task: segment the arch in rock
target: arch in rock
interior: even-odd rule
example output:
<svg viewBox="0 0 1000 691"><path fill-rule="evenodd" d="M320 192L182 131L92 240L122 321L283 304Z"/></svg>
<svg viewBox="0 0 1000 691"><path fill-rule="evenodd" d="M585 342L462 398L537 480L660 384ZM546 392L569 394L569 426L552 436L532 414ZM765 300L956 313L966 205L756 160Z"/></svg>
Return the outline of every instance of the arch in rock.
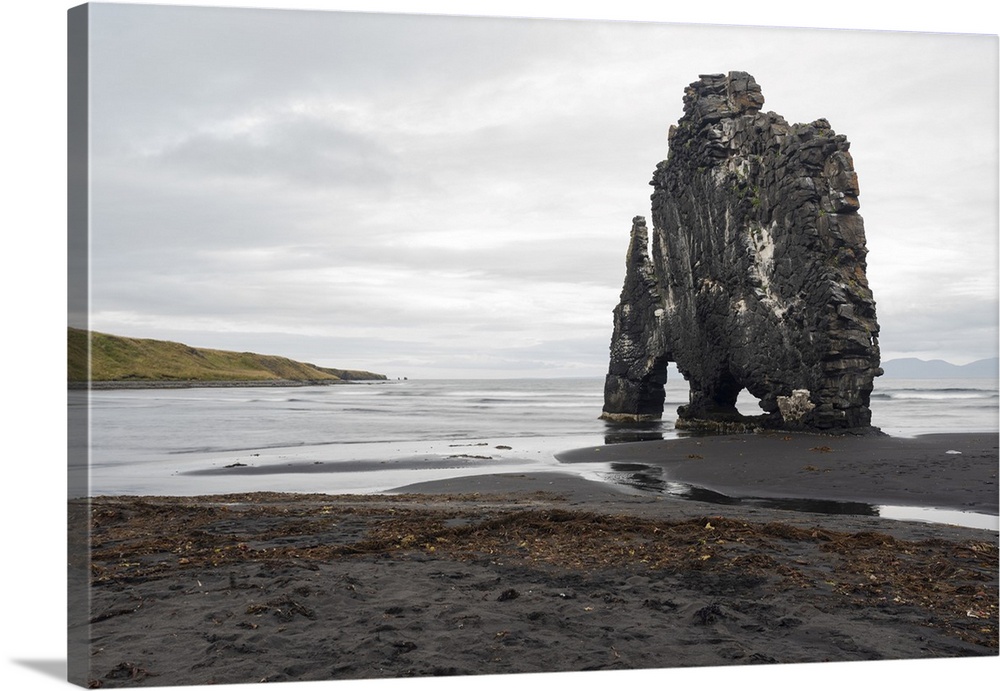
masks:
<svg viewBox="0 0 1000 691"><path fill-rule="evenodd" d="M734 405L744 387L760 400L764 413L752 422L763 426L824 431L872 429L869 402L874 378L881 374L875 302L867 281L865 235L858 202L859 188L846 137L836 134L825 119L792 126L777 114L760 112L765 99L753 77L741 71L702 76L684 91L684 116L670 129L668 159L657 165L651 183L652 238L643 217L634 217L620 304L616 307L603 415L608 420L653 419L662 414L666 362L674 362L691 387L689 403L678 410L678 426L714 425L745 421Z"/></svg>

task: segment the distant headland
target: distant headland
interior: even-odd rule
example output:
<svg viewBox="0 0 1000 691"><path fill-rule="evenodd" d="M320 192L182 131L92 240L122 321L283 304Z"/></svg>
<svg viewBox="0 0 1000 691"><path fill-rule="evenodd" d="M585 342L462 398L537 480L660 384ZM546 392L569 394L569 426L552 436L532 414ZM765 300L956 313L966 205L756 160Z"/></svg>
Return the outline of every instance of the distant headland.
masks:
<svg viewBox="0 0 1000 691"><path fill-rule="evenodd" d="M191 347L181 343L151 339L130 338L69 327L68 332L68 388L148 388L320 385L359 381L379 381L388 379L385 375L365 371L321 367L278 356Z"/></svg>

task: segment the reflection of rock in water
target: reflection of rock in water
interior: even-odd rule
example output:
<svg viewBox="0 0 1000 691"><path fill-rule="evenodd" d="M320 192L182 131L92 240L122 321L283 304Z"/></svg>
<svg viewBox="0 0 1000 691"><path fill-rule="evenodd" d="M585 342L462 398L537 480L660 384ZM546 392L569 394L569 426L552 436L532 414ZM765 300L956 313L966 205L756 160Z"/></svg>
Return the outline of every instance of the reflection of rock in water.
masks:
<svg viewBox="0 0 1000 691"><path fill-rule="evenodd" d="M634 217L620 304L616 307L603 417L613 422L659 419L662 415L667 364L674 361L690 387L689 402L678 410L677 428L702 426L719 431L740 431L749 425L788 429L873 431L869 403L874 377L881 375L875 303L866 276L866 239L858 202L859 187L846 137L835 134L826 120L790 125L778 114L760 112L765 99L753 77L743 72L702 76L684 91L684 116L670 130L668 159L657 165L652 182L652 238L643 217ZM737 397L744 388L759 399L763 415L746 419L736 408Z"/></svg>
<svg viewBox="0 0 1000 691"><path fill-rule="evenodd" d="M611 463L611 473L607 479L615 484L620 484L631 488L645 491L664 492L666 488L666 483L663 479L663 468L637 463Z"/></svg>
<svg viewBox="0 0 1000 691"><path fill-rule="evenodd" d="M655 441L664 439L663 426L658 420L649 422L642 422L618 424L608 424L605 431L604 444L614 444L644 441Z"/></svg>
<svg viewBox="0 0 1000 691"><path fill-rule="evenodd" d="M667 485L671 495L694 501L724 505L735 505L743 503L742 499L730 496L708 489L681 483L672 482Z"/></svg>
<svg viewBox="0 0 1000 691"><path fill-rule="evenodd" d="M607 481L639 490L660 493L681 499L719 505L749 505L772 509L824 514L845 515L879 516L878 507L866 503L817 499L790 498L742 497L731 496L710 489L664 479L664 468L640 463L610 463L611 472L606 475Z"/></svg>

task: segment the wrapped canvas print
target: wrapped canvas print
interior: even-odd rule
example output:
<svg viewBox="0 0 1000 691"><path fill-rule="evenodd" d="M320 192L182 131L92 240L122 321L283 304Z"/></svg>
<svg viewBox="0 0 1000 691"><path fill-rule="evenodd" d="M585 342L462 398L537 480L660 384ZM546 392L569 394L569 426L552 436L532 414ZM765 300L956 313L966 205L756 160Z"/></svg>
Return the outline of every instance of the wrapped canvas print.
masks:
<svg viewBox="0 0 1000 691"><path fill-rule="evenodd" d="M793 663L983 659L998 655L997 36L327 11L92 3L69 10L68 677L77 686L107 688L450 677L471 682L498 675L669 669L777 669Z"/></svg>

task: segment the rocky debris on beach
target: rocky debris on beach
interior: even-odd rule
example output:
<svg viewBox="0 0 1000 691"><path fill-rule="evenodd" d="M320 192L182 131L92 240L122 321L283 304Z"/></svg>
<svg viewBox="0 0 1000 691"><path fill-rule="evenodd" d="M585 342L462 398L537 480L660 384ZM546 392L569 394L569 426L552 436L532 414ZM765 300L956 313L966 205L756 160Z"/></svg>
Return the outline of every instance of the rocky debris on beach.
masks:
<svg viewBox="0 0 1000 691"><path fill-rule="evenodd" d="M684 91L684 116L669 131L669 158L657 165L651 184L652 239L641 216L633 218L622 297L615 311L603 417L614 422L660 419L667 363L673 362L690 385L690 403L678 409L677 427L705 427L725 431L756 427L824 431L873 431L869 403L874 378L881 374L875 302L866 277L866 239L858 201L859 187L846 136L835 133L825 118L806 124L788 124L779 114L761 111L764 101L759 84L745 71L701 76ZM746 389L759 400L764 414L747 419L736 410L737 394Z"/></svg>
<svg viewBox="0 0 1000 691"><path fill-rule="evenodd" d="M997 654L997 546L988 533L946 528L904 529L910 535L839 529L803 520L776 522L763 513L754 520L695 513L683 518L646 499L580 503L556 492L505 494L358 496L256 494L194 497L104 497L71 505L70 514L89 525L92 543L89 621L70 623L91 631L87 681L96 689L157 683L197 684L690 666L980 656Z"/></svg>

